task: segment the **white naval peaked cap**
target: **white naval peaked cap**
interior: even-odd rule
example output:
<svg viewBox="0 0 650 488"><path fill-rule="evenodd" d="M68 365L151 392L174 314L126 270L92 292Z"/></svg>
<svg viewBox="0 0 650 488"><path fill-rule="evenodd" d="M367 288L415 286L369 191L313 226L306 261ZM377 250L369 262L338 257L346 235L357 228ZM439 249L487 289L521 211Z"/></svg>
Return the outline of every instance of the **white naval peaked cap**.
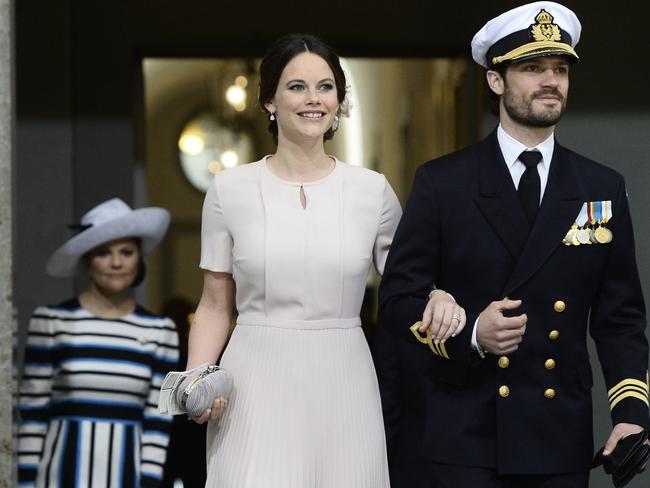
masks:
<svg viewBox="0 0 650 488"><path fill-rule="evenodd" d="M490 69L499 64L508 61L519 61L534 57L549 55L564 55L574 62L580 60L574 49L580 39L581 25L575 13L559 3L547 1L539 1L517 7L502 14L489 21L479 30L471 41L472 55L475 62L484 67Z"/></svg>

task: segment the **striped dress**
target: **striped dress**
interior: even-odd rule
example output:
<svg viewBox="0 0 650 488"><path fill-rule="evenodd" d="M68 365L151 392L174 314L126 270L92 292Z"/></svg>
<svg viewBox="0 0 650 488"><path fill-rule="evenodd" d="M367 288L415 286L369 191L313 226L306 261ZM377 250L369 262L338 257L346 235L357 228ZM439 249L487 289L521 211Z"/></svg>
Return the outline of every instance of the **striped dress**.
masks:
<svg viewBox="0 0 650 488"><path fill-rule="evenodd" d="M30 321L23 376L20 388L19 408L21 415L18 450L18 474L20 487L100 488L117 487L156 487L161 483L172 417L158 415L157 406L160 385L167 371L176 368L178 360L178 337L172 319L154 315L141 307L120 319L103 319L95 317L82 307L76 298L56 306L43 306L36 309Z"/></svg>

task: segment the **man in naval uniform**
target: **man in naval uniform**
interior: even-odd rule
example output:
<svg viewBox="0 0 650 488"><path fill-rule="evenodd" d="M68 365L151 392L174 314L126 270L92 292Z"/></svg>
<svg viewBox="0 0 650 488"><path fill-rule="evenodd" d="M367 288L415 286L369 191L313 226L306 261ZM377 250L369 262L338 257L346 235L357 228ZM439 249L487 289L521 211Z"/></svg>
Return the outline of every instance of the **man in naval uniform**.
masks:
<svg viewBox="0 0 650 488"><path fill-rule="evenodd" d="M604 452L610 453L619 439L648 427L648 350L644 304L636 265L633 233L624 182L621 175L560 145L554 138L554 128L566 107L570 70L579 59L575 49L582 27L572 10L553 2L535 2L509 11L488 22L471 41L473 59L486 69L487 83L498 105L500 125L483 142L429 162L419 168L389 255L380 290L380 328L419 345L410 326L420 320L433 284L451 293L465 309L468 323L460 333L441 342L447 331L435 324L449 322L436 316L430 326L429 359L417 372L426 383L421 434L402 455L427 459L426 480L417 486L458 487L587 487L593 453L591 389L593 382L585 335L593 336L607 386L613 427ZM392 384L378 367L383 402L393 405ZM412 488L407 475L393 473L393 488Z"/></svg>

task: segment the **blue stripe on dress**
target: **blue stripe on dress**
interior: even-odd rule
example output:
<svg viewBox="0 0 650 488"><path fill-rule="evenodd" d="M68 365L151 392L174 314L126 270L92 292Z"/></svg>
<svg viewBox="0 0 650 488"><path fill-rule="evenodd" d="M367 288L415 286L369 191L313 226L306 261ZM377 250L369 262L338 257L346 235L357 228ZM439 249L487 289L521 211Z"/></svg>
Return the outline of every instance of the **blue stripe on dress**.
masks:
<svg viewBox="0 0 650 488"><path fill-rule="evenodd" d="M24 368L30 367L45 368L52 368L52 364L49 362L42 363L40 362L27 362L23 364ZM25 349L31 349L31 346L29 346Z"/></svg>
<svg viewBox="0 0 650 488"><path fill-rule="evenodd" d="M105 418L95 417L60 415L51 417L52 420L67 420L81 422L85 421L89 421L97 423L105 423L127 425L141 425L142 421L134 421L118 419L109 418Z"/></svg>
<svg viewBox="0 0 650 488"><path fill-rule="evenodd" d="M142 442L140 442L141 434L137 432L137 430L133 429L133 446L139 446L139 454L135 457L134 462L134 472L136 480L139 480L141 477L141 467L142 459L141 461L142 451Z"/></svg>
<svg viewBox="0 0 650 488"><path fill-rule="evenodd" d="M140 368L149 366L145 363L135 362L134 361L106 359L92 358L72 358L72 359L61 361L61 364L76 363L90 363L97 364L99 363L117 365L123 365L134 366Z"/></svg>
<svg viewBox="0 0 650 488"><path fill-rule="evenodd" d="M165 414L154 415L145 413L144 415L143 413L143 419L146 420L150 420L156 422L170 423L173 422L173 416L172 416Z"/></svg>
<svg viewBox="0 0 650 488"><path fill-rule="evenodd" d="M18 404L18 408L22 410L39 410L47 409L48 405L47 401L46 403L38 404L37 405L25 404L22 403ZM48 422L35 422L41 424L46 423ZM27 423L27 421L26 421L22 423Z"/></svg>
<svg viewBox="0 0 650 488"><path fill-rule="evenodd" d="M143 434L151 435L155 435L159 436L163 438L169 438L170 436L171 435L167 432L165 432L157 430L145 430L147 431L143 431Z"/></svg>

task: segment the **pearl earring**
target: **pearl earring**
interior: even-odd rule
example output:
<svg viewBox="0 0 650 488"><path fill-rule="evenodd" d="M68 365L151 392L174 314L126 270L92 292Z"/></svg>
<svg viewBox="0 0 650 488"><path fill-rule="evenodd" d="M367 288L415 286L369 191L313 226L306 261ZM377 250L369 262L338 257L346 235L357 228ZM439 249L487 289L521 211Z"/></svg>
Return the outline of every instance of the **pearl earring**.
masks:
<svg viewBox="0 0 650 488"><path fill-rule="evenodd" d="M337 115L334 116L334 121L331 127L332 131L336 131L338 129L339 123L339 116Z"/></svg>

